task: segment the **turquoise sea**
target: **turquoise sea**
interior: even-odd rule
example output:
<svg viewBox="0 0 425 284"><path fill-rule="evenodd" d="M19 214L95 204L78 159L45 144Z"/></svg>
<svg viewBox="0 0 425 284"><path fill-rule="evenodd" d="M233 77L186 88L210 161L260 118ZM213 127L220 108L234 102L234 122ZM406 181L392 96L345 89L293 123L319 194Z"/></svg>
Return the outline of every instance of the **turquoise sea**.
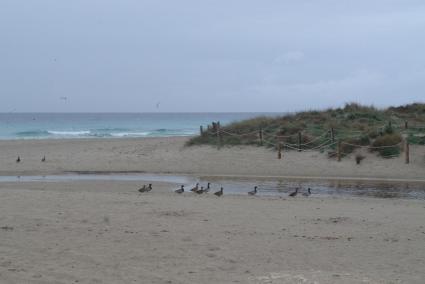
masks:
<svg viewBox="0 0 425 284"><path fill-rule="evenodd" d="M70 138L112 138L135 137L156 137L179 136L188 136L198 134L200 125L205 126L213 121L219 121L223 125L236 121L254 117L261 115L274 116L278 113L0 113L0 139L39 139Z"/></svg>

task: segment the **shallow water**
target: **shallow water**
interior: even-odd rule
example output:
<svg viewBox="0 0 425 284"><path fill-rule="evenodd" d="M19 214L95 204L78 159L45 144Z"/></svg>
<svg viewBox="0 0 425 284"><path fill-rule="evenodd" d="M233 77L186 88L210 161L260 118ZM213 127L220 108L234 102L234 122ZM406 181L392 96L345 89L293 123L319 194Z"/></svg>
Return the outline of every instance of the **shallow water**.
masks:
<svg viewBox="0 0 425 284"><path fill-rule="evenodd" d="M234 194L247 194L256 184L258 187L258 195L267 196L280 196L285 197L297 188L300 188L299 195L306 192L309 187L312 191L311 197L331 197L336 196L359 197L392 198L425 200L425 184L412 182L388 182L366 181L314 180L281 179L277 178L247 178L225 177L197 177L181 175L139 174L67 174L63 175L31 176L0 176L0 182L53 182L76 181L138 181L167 182L184 184L188 190L197 182L206 187L207 181L212 183L212 192L217 190L223 185L225 193Z"/></svg>

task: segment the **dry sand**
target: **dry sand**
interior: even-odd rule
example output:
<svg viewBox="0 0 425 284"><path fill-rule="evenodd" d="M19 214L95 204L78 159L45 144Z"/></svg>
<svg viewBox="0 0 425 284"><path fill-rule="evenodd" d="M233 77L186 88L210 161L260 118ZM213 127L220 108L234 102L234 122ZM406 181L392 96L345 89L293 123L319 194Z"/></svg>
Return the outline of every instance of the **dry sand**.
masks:
<svg viewBox="0 0 425 284"><path fill-rule="evenodd" d="M322 199L313 197L299 197L287 199L229 195L219 198L212 195L176 194L171 192L175 185L155 184L153 193L140 194L135 190L137 184L130 182L97 182L63 183L22 183L0 184L0 283L233 283L422 283L425 278L425 205L422 201L357 198Z"/></svg>
<svg viewBox="0 0 425 284"><path fill-rule="evenodd" d="M362 198L333 198L303 197L289 198L269 197L197 195L188 193L178 195L172 192L178 185L165 183L154 183L154 190L146 194L137 193L138 182L81 181L77 182L30 182L0 183L0 283L206 283L397 283L425 283L425 202L417 200ZM197 175L254 175L259 176L290 175L320 177L380 178L385 179L424 179L424 149L412 146L412 164L405 165L402 158L387 160L377 159L370 153L360 166L356 166L352 158L345 159L340 163L330 160L318 153L285 153L284 159L277 161L275 152L266 149L245 147L218 150L206 146L190 148L182 147L187 138L84 140L0 141L0 175L51 174L71 171L108 172L138 171L160 173L187 173ZM18 164L14 161L18 154L23 161ZM44 154L48 162L39 162Z"/></svg>
<svg viewBox="0 0 425 284"><path fill-rule="evenodd" d="M130 171L154 173L179 173L201 175L298 176L321 178L350 177L376 179L412 179L425 180L425 146L411 146L411 164L405 165L403 155L393 159L386 159L378 158L375 154L365 153L366 157L361 164L356 166L353 155L343 159L341 163L327 158L325 154L314 152L285 152L282 160L278 160L276 152L267 148L251 147L225 147L219 150L209 146L183 147L188 138L150 138L146 139L42 140L34 140L0 141L0 175L18 175L60 173L72 171L103 172L126 172ZM19 154L22 160L21 164L14 162ZM42 155L46 155L47 162L40 163Z"/></svg>

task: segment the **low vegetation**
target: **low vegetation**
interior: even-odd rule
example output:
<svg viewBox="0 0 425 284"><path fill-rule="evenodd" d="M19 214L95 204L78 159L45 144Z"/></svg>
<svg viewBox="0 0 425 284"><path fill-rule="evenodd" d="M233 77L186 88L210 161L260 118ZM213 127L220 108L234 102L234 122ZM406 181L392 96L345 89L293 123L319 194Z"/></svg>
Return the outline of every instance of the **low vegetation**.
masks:
<svg viewBox="0 0 425 284"><path fill-rule="evenodd" d="M315 150L328 151L328 154L336 151L336 145L338 140L342 141L341 146L341 155L348 155L361 146L367 146L370 150L378 153L384 157L393 157L400 154L402 147L402 141L404 137L412 144L425 145L425 104L416 103L403 106L378 109L372 106L365 106L354 103L350 103L341 108L329 109L322 111L307 111L276 117L269 117L263 116L232 123L221 127L214 125L204 130L203 134L192 138L188 141L187 146L206 144L219 146L234 145L254 145L278 148L279 143L286 150ZM217 129L221 130L217 136Z"/></svg>

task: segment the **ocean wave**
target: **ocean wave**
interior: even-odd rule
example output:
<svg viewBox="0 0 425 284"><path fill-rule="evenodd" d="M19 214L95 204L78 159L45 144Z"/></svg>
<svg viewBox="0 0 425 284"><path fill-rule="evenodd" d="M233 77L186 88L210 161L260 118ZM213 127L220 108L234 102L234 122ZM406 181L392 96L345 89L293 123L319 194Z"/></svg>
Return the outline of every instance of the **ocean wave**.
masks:
<svg viewBox="0 0 425 284"><path fill-rule="evenodd" d="M47 136L49 135L48 131L42 130L30 130L26 131L23 131L15 133L16 136L21 137L32 137Z"/></svg>
<svg viewBox="0 0 425 284"><path fill-rule="evenodd" d="M83 136L90 135L91 132L89 131L56 131L48 130L47 132L50 134L54 135L67 136Z"/></svg>
<svg viewBox="0 0 425 284"><path fill-rule="evenodd" d="M111 136L116 137L142 137L147 136L151 134L151 132L123 132L119 133L110 133Z"/></svg>
<svg viewBox="0 0 425 284"><path fill-rule="evenodd" d="M197 132L193 130L185 129L157 129L145 131L141 130L129 130L122 128L111 128L109 129L105 128L103 129L79 130L72 131L68 130L31 130L18 132L14 134L17 137L25 139L38 138L42 139L45 138L91 138L127 138L135 137L133 138L142 137L161 137L184 136L190 136L196 134Z"/></svg>

